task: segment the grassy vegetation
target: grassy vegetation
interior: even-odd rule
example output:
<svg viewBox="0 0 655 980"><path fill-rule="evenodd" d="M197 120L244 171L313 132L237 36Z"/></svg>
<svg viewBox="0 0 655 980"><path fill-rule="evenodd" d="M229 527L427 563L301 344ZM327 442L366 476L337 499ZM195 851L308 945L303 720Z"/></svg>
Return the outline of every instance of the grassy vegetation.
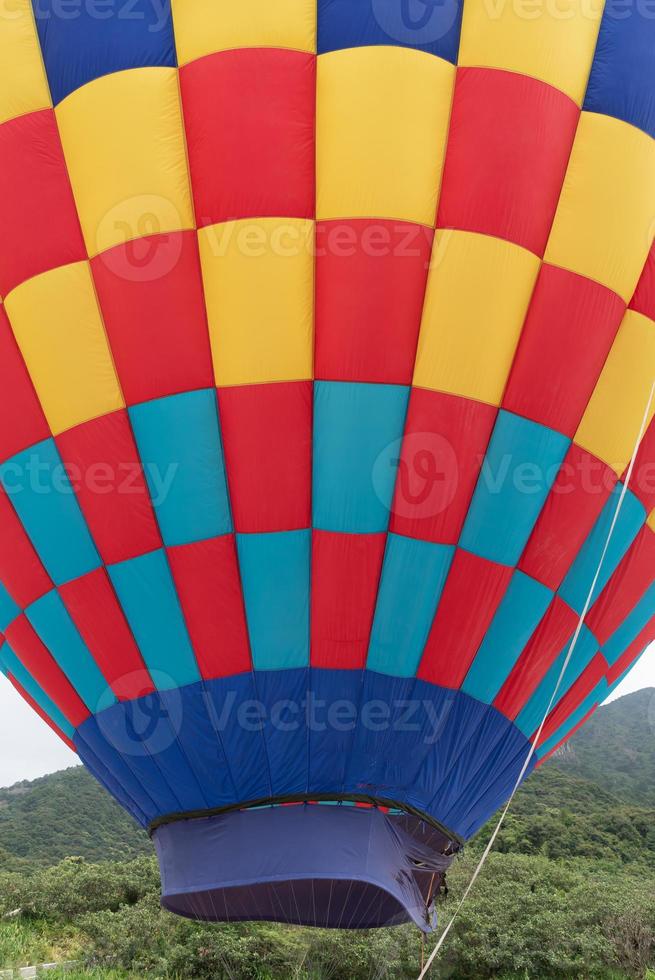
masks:
<svg viewBox="0 0 655 980"><path fill-rule="evenodd" d="M155 860L93 865L75 858L28 876L9 873L0 876L0 915L17 906L24 910L20 917L0 921L0 964L8 967L49 960L80 960L78 975L107 980L271 980L416 980L420 958L420 939L414 927L358 933L300 929L273 924L211 925L176 918L160 909ZM588 980L644 980L655 967L655 874L643 862L561 861L533 855L494 854L462 913L434 976L469 980L530 980ZM449 875L450 897L439 910L444 925L470 877L476 854L471 853L457 862Z"/></svg>

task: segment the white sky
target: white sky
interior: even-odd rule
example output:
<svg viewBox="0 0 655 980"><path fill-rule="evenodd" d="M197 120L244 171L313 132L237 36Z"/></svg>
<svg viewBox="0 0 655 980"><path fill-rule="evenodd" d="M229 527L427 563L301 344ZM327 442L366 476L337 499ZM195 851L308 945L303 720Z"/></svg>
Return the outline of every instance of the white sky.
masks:
<svg viewBox="0 0 655 980"><path fill-rule="evenodd" d="M77 758L51 731L18 695L6 679L0 674L0 787L11 785L19 780L35 778L77 764ZM614 693L611 700L646 687L655 687L655 643L619 688Z"/></svg>

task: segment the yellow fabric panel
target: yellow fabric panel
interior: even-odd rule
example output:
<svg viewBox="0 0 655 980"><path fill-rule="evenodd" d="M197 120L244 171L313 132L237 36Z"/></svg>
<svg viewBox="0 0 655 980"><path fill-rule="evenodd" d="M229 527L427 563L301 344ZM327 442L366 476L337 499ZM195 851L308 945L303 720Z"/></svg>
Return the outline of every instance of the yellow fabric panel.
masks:
<svg viewBox="0 0 655 980"><path fill-rule="evenodd" d="M332 52L318 57L317 136L317 215L319 219L346 217L378 217L412 221L433 226L447 139L455 72L453 65L430 54L403 48L373 46Z"/></svg>
<svg viewBox="0 0 655 980"><path fill-rule="evenodd" d="M534 254L514 244L497 238L460 231L439 230L436 235L420 334L414 380L415 386L451 393L495 405L500 404L540 266L540 261Z"/></svg>
<svg viewBox="0 0 655 980"><path fill-rule="evenodd" d="M651 530L655 531L655 509L649 515L647 519L647 524Z"/></svg>
<svg viewBox="0 0 655 980"><path fill-rule="evenodd" d="M99 309L88 262L81 262L58 268L26 281L8 295L5 304L12 328L52 431L57 434L84 422L122 408L124 404Z"/></svg>
<svg viewBox="0 0 655 980"><path fill-rule="evenodd" d="M620 120L601 114L583 112L580 121L556 216L545 256L546 261L591 278L614 290L629 303L645 263L653 237L653 217L655 213L655 140L640 130Z"/></svg>
<svg viewBox="0 0 655 980"><path fill-rule="evenodd" d="M630 461L655 377L655 322L630 309L626 314L576 435L575 442L605 462L620 476ZM651 408L650 419L655 410Z"/></svg>
<svg viewBox="0 0 655 980"><path fill-rule="evenodd" d="M266 382L311 379L313 372L313 258L314 226L312 221L273 218L230 222L201 229L198 233L216 383L223 386Z"/></svg>
<svg viewBox="0 0 655 980"><path fill-rule="evenodd" d="M12 0L0 7L0 124L21 115L52 106L30 0Z"/></svg>
<svg viewBox="0 0 655 980"><path fill-rule="evenodd" d="M516 72L536 78L561 90L579 105L583 102L592 63L604 6L604 0L558 0L552 3L537 3L533 0L491 0L467 0L464 7L461 39L458 62L460 66L488 67Z"/></svg>
<svg viewBox="0 0 655 980"><path fill-rule="evenodd" d="M278 47L314 52L316 45L316 0L171 0L178 60L181 65L218 51L246 47Z"/></svg>
<svg viewBox="0 0 655 980"><path fill-rule="evenodd" d="M177 69L150 67L121 72L101 77L73 92L56 109L64 151L89 255L93 255L131 239L193 227L194 223L179 96Z"/></svg>

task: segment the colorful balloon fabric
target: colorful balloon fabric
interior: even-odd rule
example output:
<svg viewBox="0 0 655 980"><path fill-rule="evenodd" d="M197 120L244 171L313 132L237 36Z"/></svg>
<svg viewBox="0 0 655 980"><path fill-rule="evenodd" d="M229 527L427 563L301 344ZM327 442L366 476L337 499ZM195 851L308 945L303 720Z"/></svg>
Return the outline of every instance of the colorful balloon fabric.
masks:
<svg viewBox="0 0 655 980"><path fill-rule="evenodd" d="M510 795L556 688L620 501L655 376L655 23L645 3L497 0L71 0L11 0L0 14L0 665L13 685L155 840L162 866L164 903L181 914L210 919L272 918L349 928L412 920L428 931L435 888L453 855ZM529 769L544 761L606 698L655 636L655 424L646 429L586 617Z"/></svg>

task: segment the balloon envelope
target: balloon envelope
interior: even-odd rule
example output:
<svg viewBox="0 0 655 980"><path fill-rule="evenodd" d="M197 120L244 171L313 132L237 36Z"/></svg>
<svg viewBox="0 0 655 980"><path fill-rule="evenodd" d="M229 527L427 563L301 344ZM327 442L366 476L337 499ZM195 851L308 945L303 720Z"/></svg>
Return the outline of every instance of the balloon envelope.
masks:
<svg viewBox="0 0 655 980"><path fill-rule="evenodd" d="M61 5L17 0L0 22L0 665L12 683L154 839L162 865L164 903L179 914L209 919L270 919L355 928L411 920L430 930L434 895L453 855L509 796L547 715L529 770L547 758L603 701L655 636L655 430L649 398L655 374L655 21L644 11L570 1L566 9L456 0L223 0ZM646 430L632 472L630 465L643 422ZM570 648L593 586L589 613Z"/></svg>

